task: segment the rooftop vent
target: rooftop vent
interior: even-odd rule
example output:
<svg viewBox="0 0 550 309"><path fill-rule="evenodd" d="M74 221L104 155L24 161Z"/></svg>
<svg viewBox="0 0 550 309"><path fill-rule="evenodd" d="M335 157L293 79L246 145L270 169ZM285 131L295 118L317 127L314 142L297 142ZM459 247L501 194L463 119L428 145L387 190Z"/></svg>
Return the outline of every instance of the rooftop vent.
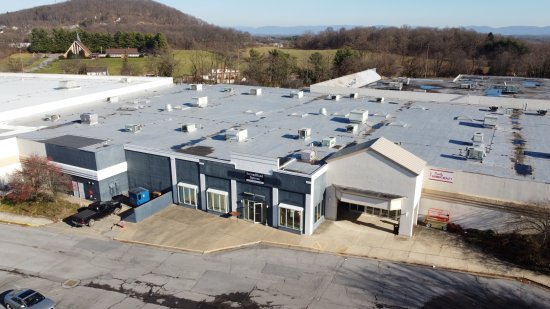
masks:
<svg viewBox="0 0 550 309"><path fill-rule="evenodd" d="M537 110L537 114L543 116L547 114L547 110Z"/></svg>
<svg viewBox="0 0 550 309"><path fill-rule="evenodd" d="M327 96L326 99L329 100L339 101L341 99L341 95L333 95L331 94Z"/></svg>
<svg viewBox="0 0 550 309"><path fill-rule="evenodd" d="M248 133L247 129L231 128L226 131L225 135L225 139L230 141L234 141L241 142L246 141L248 137Z"/></svg>
<svg viewBox="0 0 550 309"><path fill-rule="evenodd" d="M119 101L119 97L115 96L107 98L107 101L110 103L118 103Z"/></svg>
<svg viewBox="0 0 550 309"><path fill-rule="evenodd" d="M484 127L494 127L496 126L498 121L498 115L486 114L484 118Z"/></svg>
<svg viewBox="0 0 550 309"><path fill-rule="evenodd" d="M66 81L59 81L58 89L76 89L81 87L74 81L68 81L64 80Z"/></svg>
<svg viewBox="0 0 550 309"><path fill-rule="evenodd" d="M390 82L388 85L388 89L392 90L396 90L401 91L403 87L403 83L401 82Z"/></svg>
<svg viewBox="0 0 550 309"><path fill-rule="evenodd" d="M346 128L346 132L354 134L357 134L359 126L357 126L359 125L355 123L353 124L347 125Z"/></svg>
<svg viewBox="0 0 550 309"><path fill-rule="evenodd" d="M50 121L55 122L57 121L62 117L58 114L53 114L51 115L44 115L46 116L42 119L46 121Z"/></svg>
<svg viewBox="0 0 550 309"><path fill-rule="evenodd" d="M322 146L324 147L333 148L336 144L336 137L330 136L331 137L327 137L322 140Z"/></svg>
<svg viewBox="0 0 550 309"><path fill-rule="evenodd" d="M298 99L303 98L304 94L304 92L302 91L291 91L290 93L290 97L293 98Z"/></svg>
<svg viewBox="0 0 550 309"><path fill-rule="evenodd" d="M384 97L377 97L375 100L375 102L382 103L386 100L385 99Z"/></svg>
<svg viewBox="0 0 550 309"><path fill-rule="evenodd" d="M307 139L311 137L311 128L302 128L298 130L298 138L301 139Z"/></svg>
<svg viewBox="0 0 550 309"><path fill-rule="evenodd" d="M395 121L390 123L387 125L392 126L397 126L405 128L408 127L408 124L402 121Z"/></svg>
<svg viewBox="0 0 550 309"><path fill-rule="evenodd" d="M326 108L322 107L324 108L320 108L319 113L321 115L327 116L326 115L328 114Z"/></svg>
<svg viewBox="0 0 550 309"><path fill-rule="evenodd" d="M173 109L172 110L172 105L170 104L166 104L165 107L165 111L171 112Z"/></svg>
<svg viewBox="0 0 550 309"><path fill-rule="evenodd" d="M182 125L181 130L183 132L189 133L193 132L197 130L197 125L194 123L190 123Z"/></svg>
<svg viewBox="0 0 550 309"><path fill-rule="evenodd" d="M128 77L125 77L121 78L120 82L123 83L131 83L132 81L132 79Z"/></svg>
<svg viewBox="0 0 550 309"><path fill-rule="evenodd" d="M203 85L201 84L191 84L190 86L191 90L198 91L202 91L203 89Z"/></svg>
<svg viewBox="0 0 550 309"><path fill-rule="evenodd" d="M483 142L484 137L483 133L477 132L473 134L472 141L474 146L480 146Z"/></svg>
<svg viewBox="0 0 550 309"><path fill-rule="evenodd" d="M144 126L140 124L127 124L125 127L125 131L128 132L135 133L140 132L143 128Z"/></svg>
<svg viewBox="0 0 550 309"><path fill-rule="evenodd" d="M300 160L307 162L312 162L316 160L316 152L313 150L309 149L305 149L305 150L300 151L299 156L300 156Z"/></svg>
<svg viewBox="0 0 550 309"><path fill-rule="evenodd" d="M489 109L491 112L496 112L498 110L498 106L490 106Z"/></svg>
<svg viewBox="0 0 550 309"><path fill-rule="evenodd" d="M207 106L208 104L208 97L204 96L205 97L197 97L192 99L196 101L192 104L196 107L203 108Z"/></svg>
<svg viewBox="0 0 550 309"><path fill-rule="evenodd" d="M262 93L262 89L260 88L251 88L249 94L251 95L260 96Z"/></svg>
<svg viewBox="0 0 550 309"><path fill-rule="evenodd" d="M358 99L359 97L359 93L351 93L349 97L351 98L349 99Z"/></svg>
<svg viewBox="0 0 550 309"><path fill-rule="evenodd" d="M263 111L259 110L260 111L252 110L247 110L243 113L256 115L258 116L263 114Z"/></svg>
<svg viewBox="0 0 550 309"><path fill-rule="evenodd" d="M466 149L466 157L469 159L477 160L482 161L483 159L486 155L485 146L482 144L478 145L480 146L468 147Z"/></svg>
<svg viewBox="0 0 550 309"><path fill-rule="evenodd" d="M83 124L94 125L98 124L98 114L94 113L84 113L80 115L81 123Z"/></svg>
<svg viewBox="0 0 550 309"><path fill-rule="evenodd" d="M355 123L366 123L366 122L368 118L368 110L354 110L350 112L348 118L350 122Z"/></svg>

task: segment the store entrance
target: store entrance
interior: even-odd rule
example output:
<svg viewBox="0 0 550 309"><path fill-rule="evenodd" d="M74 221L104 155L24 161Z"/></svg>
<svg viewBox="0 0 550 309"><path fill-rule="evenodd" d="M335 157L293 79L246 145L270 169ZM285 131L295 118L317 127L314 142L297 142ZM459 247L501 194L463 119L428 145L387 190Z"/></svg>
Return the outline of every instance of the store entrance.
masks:
<svg viewBox="0 0 550 309"><path fill-rule="evenodd" d="M259 202L245 199L243 202L243 219L251 222L265 224L266 220L266 204L263 202Z"/></svg>

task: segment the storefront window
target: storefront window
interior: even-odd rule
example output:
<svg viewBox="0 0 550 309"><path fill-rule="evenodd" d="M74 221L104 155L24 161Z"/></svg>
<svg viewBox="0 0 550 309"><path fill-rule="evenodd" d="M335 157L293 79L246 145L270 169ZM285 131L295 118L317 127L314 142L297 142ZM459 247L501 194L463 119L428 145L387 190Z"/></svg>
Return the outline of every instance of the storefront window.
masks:
<svg viewBox="0 0 550 309"><path fill-rule="evenodd" d="M302 229L302 210L286 208L281 206L279 206L279 226L281 226L292 229L301 231Z"/></svg>
<svg viewBox="0 0 550 309"><path fill-rule="evenodd" d="M178 184L178 194L179 202L184 204L193 206L197 206L197 186L182 183Z"/></svg>
<svg viewBox="0 0 550 309"><path fill-rule="evenodd" d="M227 213L227 192L223 192L211 190L209 189L207 192L207 206L208 210L211 210L223 213Z"/></svg>
<svg viewBox="0 0 550 309"><path fill-rule="evenodd" d="M325 212L325 208L324 201L320 201L315 207L315 220L313 221L317 222L323 215L324 217Z"/></svg>

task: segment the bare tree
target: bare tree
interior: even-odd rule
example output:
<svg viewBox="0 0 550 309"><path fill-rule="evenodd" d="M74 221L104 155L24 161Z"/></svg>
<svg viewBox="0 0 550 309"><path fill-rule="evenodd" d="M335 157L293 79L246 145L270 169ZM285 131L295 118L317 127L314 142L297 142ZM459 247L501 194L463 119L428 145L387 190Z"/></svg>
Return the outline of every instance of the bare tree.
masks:
<svg viewBox="0 0 550 309"><path fill-rule="evenodd" d="M28 158L22 159L21 168L13 173L9 178L9 182L8 186L10 190L8 196L9 199L15 202L36 201L49 201L56 200L58 193L68 191L70 187L70 177L62 173L60 169L46 158L37 155L33 155Z"/></svg>

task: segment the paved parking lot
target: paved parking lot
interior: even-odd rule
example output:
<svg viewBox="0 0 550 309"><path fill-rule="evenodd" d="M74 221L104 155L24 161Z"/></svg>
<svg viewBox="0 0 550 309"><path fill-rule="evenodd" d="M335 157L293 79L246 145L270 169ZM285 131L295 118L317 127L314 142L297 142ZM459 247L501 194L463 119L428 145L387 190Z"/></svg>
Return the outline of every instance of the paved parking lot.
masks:
<svg viewBox="0 0 550 309"><path fill-rule="evenodd" d="M496 308L532 309L545 308L550 301L548 290L535 286L511 280L485 278L469 274L451 272L435 268L329 254L292 250L259 245L240 250L226 251L205 255L172 251L74 234L58 230L49 230L0 224L0 291L23 287L35 288L56 301L59 309L146 308L379 308ZM74 288L63 288L62 283L69 279L79 282Z"/></svg>

